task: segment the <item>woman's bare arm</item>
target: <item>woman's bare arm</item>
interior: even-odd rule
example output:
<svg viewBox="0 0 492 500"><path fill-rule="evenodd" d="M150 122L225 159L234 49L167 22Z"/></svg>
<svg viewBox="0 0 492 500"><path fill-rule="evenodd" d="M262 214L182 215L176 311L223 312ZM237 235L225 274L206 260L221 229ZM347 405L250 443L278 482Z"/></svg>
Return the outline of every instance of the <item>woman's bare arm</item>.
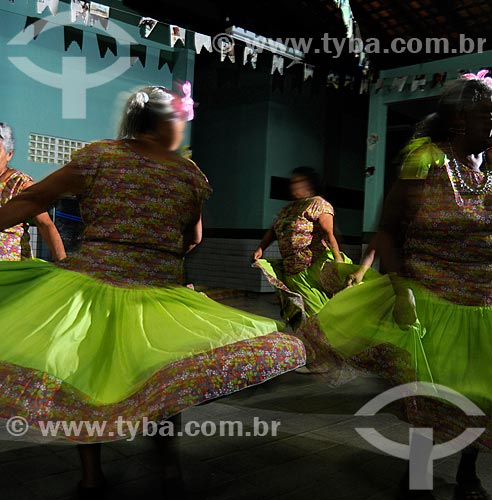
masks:
<svg viewBox="0 0 492 500"><path fill-rule="evenodd" d="M341 255L339 248L338 243L334 234L334 219L333 215L329 214L323 214L319 217L318 221L324 233L324 238L323 238L332 251L336 262L340 262L340 263L344 261Z"/></svg>

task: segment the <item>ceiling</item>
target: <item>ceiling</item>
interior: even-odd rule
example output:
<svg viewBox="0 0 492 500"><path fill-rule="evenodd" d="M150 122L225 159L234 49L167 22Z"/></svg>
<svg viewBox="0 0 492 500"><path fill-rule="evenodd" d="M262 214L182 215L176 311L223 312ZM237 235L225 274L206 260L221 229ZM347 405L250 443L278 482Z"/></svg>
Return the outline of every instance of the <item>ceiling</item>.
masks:
<svg viewBox="0 0 492 500"><path fill-rule="evenodd" d="M250 0L246 1L218 0L122 0L123 4L144 15L156 18L161 21L180 25L192 30L212 35L223 32L226 27L235 25L264 36L276 38L298 37L312 37L316 40L306 60L315 64L325 64L331 67L355 65L355 58L347 52L337 60L331 54L314 54L316 48L322 48L321 36L328 32L330 37L344 39L345 31L341 13L332 0ZM406 38L445 37L449 39L451 48L458 49L460 33L472 39L485 38L492 40L492 2L488 0L350 0L351 7L364 39L371 37L379 39L384 48L396 37ZM446 54L426 53L384 54L371 57L372 64L379 69L395 67L444 58Z"/></svg>

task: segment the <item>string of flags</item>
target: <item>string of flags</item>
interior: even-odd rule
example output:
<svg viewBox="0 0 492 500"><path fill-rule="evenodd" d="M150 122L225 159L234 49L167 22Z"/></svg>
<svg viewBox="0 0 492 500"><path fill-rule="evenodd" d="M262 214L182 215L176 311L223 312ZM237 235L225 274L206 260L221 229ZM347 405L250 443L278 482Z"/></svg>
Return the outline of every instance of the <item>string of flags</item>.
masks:
<svg viewBox="0 0 492 500"><path fill-rule="evenodd" d="M162 25L169 28L169 45L173 48L180 42L184 47L187 41L192 41L196 53L200 54L204 51L211 53L215 49L219 49L221 63L227 60L236 64L236 46L233 37L224 37L219 40L219 47L211 36L190 31L177 25L169 25L152 18L135 16L139 18L138 25L142 37L146 39L152 35L157 25ZM70 0L71 21L74 25L81 23L87 26L93 26L98 22L103 29L107 30L109 23L111 10L119 10L100 3L82 0ZM298 64L303 64L302 78L304 82L314 78L315 66L294 59L286 66L284 57L272 52L271 75L279 74L283 76L285 71ZM340 9L346 28L346 34L347 38L360 37L360 31L352 13L349 0L333 0ZM333 71L329 71L326 80L326 86L336 90L340 88L354 90L356 79L354 75L342 75ZM116 56L118 48L116 40L110 36L96 34L100 57L105 57L109 51ZM65 51L75 42L82 50L83 42L83 31L71 26L64 26ZM358 93L368 93L370 80L369 62L364 53L358 54L359 60L359 65L362 69L362 77ZM256 69L259 57L261 53L256 47L247 44L243 48L242 64ZM36 0L36 14L42 14L48 9L52 16L57 16L59 5L59 0ZM139 61L145 67L147 47L142 44L132 44L130 48L130 58L132 65ZM25 28L34 23L34 39L36 39L46 26L47 21L39 18L27 17ZM172 71L174 64L170 55L169 51L160 50L158 70L162 68L167 63ZM425 81L420 80L415 83L417 89L425 85ZM12 3L16 0L8 0Z"/></svg>
<svg viewBox="0 0 492 500"><path fill-rule="evenodd" d="M405 90L409 90L410 92L423 91L437 87L442 87L449 76L447 72L435 72L430 79L428 74L403 75L390 78L378 78L376 82L375 89L376 94L385 89L389 91L402 92ZM471 72L470 70L459 69L461 70L457 70L457 77L463 74ZM386 85L387 81L391 84Z"/></svg>

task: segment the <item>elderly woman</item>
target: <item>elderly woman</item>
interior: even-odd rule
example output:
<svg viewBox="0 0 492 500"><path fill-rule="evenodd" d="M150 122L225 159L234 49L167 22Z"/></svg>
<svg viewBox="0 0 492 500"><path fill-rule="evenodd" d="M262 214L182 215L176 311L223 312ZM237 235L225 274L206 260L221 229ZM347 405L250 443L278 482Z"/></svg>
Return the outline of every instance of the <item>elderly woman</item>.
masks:
<svg viewBox="0 0 492 500"><path fill-rule="evenodd" d="M379 230L370 248L379 255L390 274L359 287L350 288L338 294L298 333L307 343L311 368L338 365L341 359L351 365L378 373L397 384L416 381L437 384L450 388L474 402L486 416L476 425L460 410L441 401L436 390L436 398L412 398L408 407L409 420L419 427L433 428L436 441L450 441L468 427L486 428L474 445L463 452L456 479L455 496L457 500L490 500L476 473L475 464L479 447L492 449L492 265L492 171L481 168L480 154L492 147L492 81L481 72L477 75L470 74L449 84L440 99L437 112L425 121L425 131L406 148L400 178L388 196ZM428 491L426 498L434 498Z"/></svg>
<svg viewBox="0 0 492 500"><path fill-rule="evenodd" d="M190 103L164 87L144 87L130 97L123 112L120 139L95 142L78 152L69 164L28 189L0 210L0 228L10 227L40 213L66 192L79 196L85 228L80 249L57 265L37 261L0 263L0 316L2 320L0 359L2 363L0 417L22 415L34 428L47 421L104 421L104 431L93 437L86 428L71 438L80 443L100 442L126 438L116 423L121 418L142 430L142 417L157 422L177 414L186 408L242 389L294 369L304 363L304 347L298 339L279 333L277 322L227 307L183 286L183 256L202 240L201 205L212 193L206 178L194 163L175 153L182 140L186 119L191 117ZM90 498L105 485L100 462L100 446L90 444L80 446L83 470L80 490Z"/></svg>
<svg viewBox="0 0 492 500"><path fill-rule="evenodd" d="M10 126L5 123L0 123L0 206L4 205L34 183L32 178L25 174L8 166L14 154L14 138ZM29 241L28 225L23 222L14 226L0 231L0 260L14 261L33 257ZM60 260L66 257L62 241L56 228L48 214L45 212L37 215L33 218L40 234L47 244L54 260Z"/></svg>
<svg viewBox="0 0 492 500"><path fill-rule="evenodd" d="M326 263L332 262L343 263L352 263L340 250L334 232L334 210L331 204L319 195L321 182L317 173L312 168L300 167L293 171L290 181L291 195L294 201L282 209L277 216L272 226L266 233L252 257L255 266L262 270L271 284L279 290L282 303L282 317L294 326L298 325L302 319L319 311L331 297L333 293L321 280L321 274ZM277 239L282 261L262 259L264 250Z"/></svg>

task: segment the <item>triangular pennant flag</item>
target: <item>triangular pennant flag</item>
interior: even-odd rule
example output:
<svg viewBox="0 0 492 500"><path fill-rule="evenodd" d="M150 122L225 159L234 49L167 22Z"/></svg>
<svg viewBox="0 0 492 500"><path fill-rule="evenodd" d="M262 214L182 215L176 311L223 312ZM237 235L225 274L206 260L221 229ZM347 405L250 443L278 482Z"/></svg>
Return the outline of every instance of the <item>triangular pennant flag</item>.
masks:
<svg viewBox="0 0 492 500"><path fill-rule="evenodd" d="M431 84L431 88L435 88L434 87L439 84L443 86L446 80L447 74L447 72L438 72L433 74L433 76Z"/></svg>
<svg viewBox="0 0 492 500"><path fill-rule="evenodd" d="M186 31L185 29L180 27L176 25L170 25L170 41L171 47L174 47L178 40L182 41L183 46L185 45Z"/></svg>
<svg viewBox="0 0 492 500"><path fill-rule="evenodd" d="M394 90L398 90L398 92L402 92L407 81L408 77L408 75L403 75L405 76L394 77L391 89Z"/></svg>
<svg viewBox="0 0 492 500"><path fill-rule="evenodd" d="M84 24L88 25L89 18L90 2L79 0L71 0L70 8L71 10L71 22L74 24L79 16L84 23Z"/></svg>
<svg viewBox="0 0 492 500"><path fill-rule="evenodd" d="M332 71L327 75L326 87L332 87L335 89L339 89L340 83L340 76L339 74Z"/></svg>
<svg viewBox="0 0 492 500"><path fill-rule="evenodd" d="M71 26L64 26L64 39L65 51L67 51L70 46L73 42L77 43L81 51L83 47L83 31L79 29L75 28Z"/></svg>
<svg viewBox="0 0 492 500"><path fill-rule="evenodd" d="M258 57L258 52L257 48L248 46L247 45L244 49L243 58L243 65L250 63L254 70L255 68L256 70Z"/></svg>
<svg viewBox="0 0 492 500"><path fill-rule="evenodd" d="M143 37L148 38L154 29L158 22L158 21L152 18L148 17L142 17L139 22L139 26Z"/></svg>
<svg viewBox="0 0 492 500"><path fill-rule="evenodd" d="M273 55L271 72L272 76L277 70L281 75L283 75L284 69L284 58L275 54Z"/></svg>
<svg viewBox="0 0 492 500"><path fill-rule="evenodd" d="M384 88L384 79L380 78L377 81L376 86L375 93L377 93Z"/></svg>
<svg viewBox="0 0 492 500"><path fill-rule="evenodd" d="M220 38L220 42L221 62L223 62L228 57L232 63L235 63L235 45L234 40L228 37Z"/></svg>
<svg viewBox="0 0 492 500"><path fill-rule="evenodd" d="M131 44L130 47L130 63L132 67L139 59L143 67L145 67L146 61L147 49L146 45L136 44Z"/></svg>
<svg viewBox="0 0 492 500"><path fill-rule="evenodd" d="M171 72L173 71L175 63L174 56L172 52L161 49L159 55L158 70L161 70L164 65L167 64Z"/></svg>
<svg viewBox="0 0 492 500"><path fill-rule="evenodd" d="M29 26L34 25L33 28L34 31L33 36L33 40L36 40L37 38L44 28L48 23L49 22L44 19L42 19L28 16L26 19L24 30L25 31Z"/></svg>
<svg viewBox="0 0 492 500"><path fill-rule="evenodd" d="M48 7L52 15L55 16L57 15L59 4L59 0L37 0L37 13L40 14Z"/></svg>
<svg viewBox="0 0 492 500"><path fill-rule="evenodd" d="M313 78L314 74L314 66L306 64L304 64L304 74L303 78L305 82L308 78Z"/></svg>
<svg viewBox="0 0 492 500"><path fill-rule="evenodd" d="M90 7L89 11L90 17L90 25L94 26L96 21L99 21L105 30L107 29L109 23L110 7L105 5L94 2L90 2Z"/></svg>
<svg viewBox="0 0 492 500"><path fill-rule="evenodd" d="M353 91L355 82L355 77L352 75L345 75L344 86L344 88L348 88Z"/></svg>
<svg viewBox="0 0 492 500"><path fill-rule="evenodd" d="M359 94L364 94L368 93L369 89L369 80L367 77L363 77L365 78L362 78L359 91Z"/></svg>
<svg viewBox="0 0 492 500"><path fill-rule="evenodd" d="M97 42L99 50L100 56L102 58L104 58L108 50L112 52L117 57L117 44L116 39L105 35L100 34L96 34Z"/></svg>
<svg viewBox="0 0 492 500"><path fill-rule="evenodd" d="M196 33L195 34L195 49L197 54L200 54L202 49L205 48L208 52L212 52L213 50L211 37L207 35Z"/></svg>
<svg viewBox="0 0 492 500"><path fill-rule="evenodd" d="M421 74L419 75L415 75L412 81L411 86L411 91L413 92L419 89L420 90L424 92L427 81L426 75L425 74Z"/></svg>

